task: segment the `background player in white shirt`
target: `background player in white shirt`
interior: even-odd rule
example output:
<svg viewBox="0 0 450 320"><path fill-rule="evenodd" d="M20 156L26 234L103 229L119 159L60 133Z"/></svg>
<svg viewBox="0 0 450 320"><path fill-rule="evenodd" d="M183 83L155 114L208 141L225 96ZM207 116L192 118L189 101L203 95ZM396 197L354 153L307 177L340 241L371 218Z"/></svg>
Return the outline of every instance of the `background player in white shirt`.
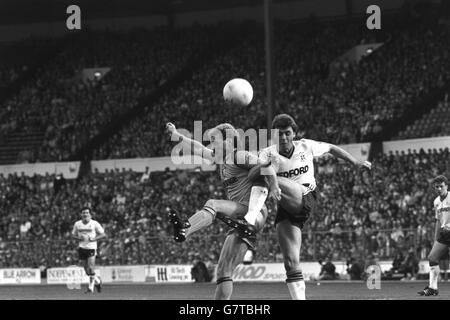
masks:
<svg viewBox="0 0 450 320"><path fill-rule="evenodd" d="M97 254L97 240L99 240L106 237L103 227L96 221L92 219L90 208L84 207L81 211L81 215L82 219L76 222L73 227L72 236L75 239L80 241L78 249L79 258L83 263L84 270L89 277L89 283L87 293L93 293L94 285L98 292L101 292L101 281L100 277L95 275L95 258Z"/></svg>
<svg viewBox="0 0 450 320"><path fill-rule="evenodd" d="M277 173L279 186L282 192L281 199L278 204L278 209L275 221L280 247L284 258L284 262L287 278L286 282L292 299L305 300L305 286L300 265L301 231L305 222L314 211L316 200L316 182L314 176L313 158L329 153L350 163L358 168L371 169L371 163L367 161L360 161L341 148L331 144L305 139L293 141L298 128L293 118L286 114L279 114L273 120L271 129L278 129L278 136L271 139L276 143L260 151L261 162L271 161L273 167ZM256 170L251 173L256 176L265 172L257 172ZM246 220L251 223L251 219L246 216Z"/></svg>
<svg viewBox="0 0 450 320"><path fill-rule="evenodd" d="M439 263L440 259L445 255L450 245L450 196L448 192L448 180L444 175L439 175L432 180L433 187L438 196L434 201L435 219L436 217L434 244L428 257L430 269L429 284L424 290L418 292L419 295L426 296L433 296L438 295L438 280L440 272Z"/></svg>

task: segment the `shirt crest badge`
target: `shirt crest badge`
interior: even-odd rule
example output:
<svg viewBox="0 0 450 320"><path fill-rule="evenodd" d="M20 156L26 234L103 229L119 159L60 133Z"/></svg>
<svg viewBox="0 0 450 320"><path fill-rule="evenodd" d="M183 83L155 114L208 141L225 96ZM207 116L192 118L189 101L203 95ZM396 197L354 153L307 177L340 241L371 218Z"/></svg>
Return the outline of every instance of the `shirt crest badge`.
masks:
<svg viewBox="0 0 450 320"><path fill-rule="evenodd" d="M301 161L306 161L306 157L305 153L301 152L303 153L296 154L295 157L299 159Z"/></svg>

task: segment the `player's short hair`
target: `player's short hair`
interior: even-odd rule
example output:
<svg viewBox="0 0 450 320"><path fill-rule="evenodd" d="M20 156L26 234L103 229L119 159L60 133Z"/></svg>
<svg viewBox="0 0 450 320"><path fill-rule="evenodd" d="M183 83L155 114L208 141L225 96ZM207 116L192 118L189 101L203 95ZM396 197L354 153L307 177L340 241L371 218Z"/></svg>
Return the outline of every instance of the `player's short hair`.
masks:
<svg viewBox="0 0 450 320"><path fill-rule="evenodd" d="M432 182L433 184L437 184L446 183L444 184L448 185L448 180L446 176L442 175L439 175L435 177Z"/></svg>
<svg viewBox="0 0 450 320"><path fill-rule="evenodd" d="M213 128L213 129L218 131L222 134L222 138L224 141L227 137L229 138L234 137L232 138L237 138L239 135L237 131L234 127L234 126L228 123L222 123Z"/></svg>
<svg viewBox="0 0 450 320"><path fill-rule="evenodd" d="M91 215L92 213L92 211L90 207L85 206L81 208L81 212L86 211L84 210L88 210Z"/></svg>
<svg viewBox="0 0 450 320"><path fill-rule="evenodd" d="M286 128L290 126L293 130L295 134L296 133L298 129L298 127L295 121L290 115L286 114L279 114L274 117L274 118L272 122L272 127L273 129L277 129Z"/></svg>

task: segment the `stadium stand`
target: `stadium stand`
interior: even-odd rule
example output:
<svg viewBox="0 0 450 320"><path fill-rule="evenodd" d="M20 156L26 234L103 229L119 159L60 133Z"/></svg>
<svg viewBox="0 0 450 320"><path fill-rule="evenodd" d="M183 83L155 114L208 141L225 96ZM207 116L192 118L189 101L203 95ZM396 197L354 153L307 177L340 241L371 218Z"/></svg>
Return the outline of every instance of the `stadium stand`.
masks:
<svg viewBox="0 0 450 320"><path fill-rule="evenodd" d="M449 59L445 49L448 45L448 29L435 19L397 19L386 20L383 31L372 33L357 27L360 23L339 21L331 22L310 21L303 23L278 23L276 30L275 56L277 63L277 111L293 113L311 138L342 144L369 140L380 134L385 126L408 115L408 107L416 104L432 90L446 86L449 76ZM231 33L242 26L195 27L175 30L163 27L153 31L133 30L124 34L110 31L86 31L70 37L73 41L60 43L60 50L25 82L18 93L1 102L0 128L3 139L0 145L9 155L1 163L57 161L69 159L101 133L103 129L135 107L139 101L171 78L187 64L188 58L214 42L217 33L226 30ZM170 148L163 136L160 125L169 120L186 129L191 129L194 115L202 114L204 128L226 120L243 129L265 127L264 80L263 30L261 25L247 23L232 46L216 54L212 61L206 61L182 84L164 92L159 99L134 113L135 120L125 124L121 131L113 130L104 145L89 151L97 159L160 156L169 154ZM237 75L249 79L255 88L255 100L248 109L238 110L223 107L220 94L224 83ZM330 73L330 65L343 53L357 44L383 42L383 46L356 65L341 66L338 72ZM112 71L97 83L84 83L75 77L82 68L109 66ZM429 110L433 105L424 105L424 109ZM22 141L24 146L17 146L17 141ZM312 122L316 123L314 127L307 126Z"/></svg>
<svg viewBox="0 0 450 320"><path fill-rule="evenodd" d="M3 213L0 222L1 243L0 266L5 267L25 265L48 266L70 265L76 262L75 244L69 239L73 222L79 218L79 210L85 204L90 204L94 209L94 218L104 225L110 237L100 245L100 264L179 263L192 262L197 256L203 261L217 261L227 227L218 220L212 226L194 235L195 239L182 244L175 243L171 238L171 232L165 212L167 206L177 208L186 218L198 210L210 198L225 198L224 190L215 172L171 171L152 173L148 179L142 173L110 171L106 173L94 173L76 180L67 180L55 189L55 176L0 176L0 209ZM304 231L305 246L302 252L302 261L324 259L331 256L333 260L360 259L372 255L391 260L399 249L406 254L412 247L424 259L431 248L434 226L432 207L434 196L429 187L430 180L438 173L450 174L450 167L448 163L449 149L385 155L373 160L374 168L371 178L355 175L353 169L332 159L321 160L318 164L319 206L317 212L308 222ZM260 239L255 261L280 262L281 258L274 230L274 214L272 206L268 220Z"/></svg>
<svg viewBox="0 0 450 320"><path fill-rule="evenodd" d="M310 138L336 143L350 143L370 140L381 135L384 127L407 117L410 107L430 109L431 105L422 105L422 100L435 95L434 89L448 86L449 72L449 60L445 49L448 45L449 30L436 22L408 20L402 24L397 23L372 39L351 24L333 23L308 24L310 29L303 29L303 25L286 25L276 45L276 61L279 62L277 88L278 92L277 109L295 116ZM142 117L114 135L107 144L94 153L96 159L158 156L170 154L170 149L159 126L155 124L171 121L180 126L192 131L192 123L202 115L203 127L208 128L225 120L243 129L265 127L264 104L261 99L264 95L264 64L261 56L263 41L257 37L258 27L243 44L202 68L189 80L160 99L158 103L147 108ZM239 75L251 81L255 88L255 100L247 110L234 110L223 106L220 93L223 85L231 76ZM364 59L357 66L351 65L334 75L328 74L328 67L338 56L354 45L381 40L385 45ZM205 85L198 85L200 80Z"/></svg>
<svg viewBox="0 0 450 320"><path fill-rule="evenodd" d="M398 139L405 139L420 138L429 137L446 136L450 135L450 130L446 124L450 122L450 105L448 101L448 94L447 92L445 99L439 102L435 108L434 108L420 119L416 121L399 134Z"/></svg>
<svg viewBox="0 0 450 320"><path fill-rule="evenodd" d="M25 141L28 136L42 139L27 149L9 148L10 155L2 162L33 162L60 161L67 158L91 139L116 116L120 115L134 106L140 97L146 95L166 81L184 66L189 57L197 50L203 50L208 41L215 37L202 37L202 27L174 30L163 28L150 31L142 30L133 30L126 33L107 31L87 31L69 36L60 41L59 51L36 71L31 78L22 85L19 92L4 100L1 104L0 123L1 133L4 138L3 146L14 145L18 140ZM82 81L81 76L82 68L110 67L111 71L102 80Z"/></svg>

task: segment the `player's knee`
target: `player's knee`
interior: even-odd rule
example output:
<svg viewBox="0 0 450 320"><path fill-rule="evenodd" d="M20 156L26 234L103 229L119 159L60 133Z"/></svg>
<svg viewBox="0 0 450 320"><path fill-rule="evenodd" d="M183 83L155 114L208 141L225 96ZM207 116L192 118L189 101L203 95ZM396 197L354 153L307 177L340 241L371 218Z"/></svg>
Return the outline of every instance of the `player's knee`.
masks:
<svg viewBox="0 0 450 320"><path fill-rule="evenodd" d="M86 274L90 276L91 275L95 275L94 269L90 266L88 266L85 268Z"/></svg>
<svg viewBox="0 0 450 320"><path fill-rule="evenodd" d="M433 254L429 254L428 257L429 264L430 266L434 266L439 264L439 259Z"/></svg>
<svg viewBox="0 0 450 320"><path fill-rule="evenodd" d="M232 259L228 258L225 256L224 256L220 258L218 263L217 264L217 279L222 278L231 277L231 276L233 272L233 265L231 262Z"/></svg>
<svg viewBox="0 0 450 320"><path fill-rule="evenodd" d="M231 278L232 276L232 272L231 268L224 268L220 270L218 268L217 271L217 279L224 278Z"/></svg>
<svg viewBox="0 0 450 320"><path fill-rule="evenodd" d="M209 199L209 201L208 199L204 206L207 207L208 207L216 211L218 210L218 205L217 200L213 199Z"/></svg>

